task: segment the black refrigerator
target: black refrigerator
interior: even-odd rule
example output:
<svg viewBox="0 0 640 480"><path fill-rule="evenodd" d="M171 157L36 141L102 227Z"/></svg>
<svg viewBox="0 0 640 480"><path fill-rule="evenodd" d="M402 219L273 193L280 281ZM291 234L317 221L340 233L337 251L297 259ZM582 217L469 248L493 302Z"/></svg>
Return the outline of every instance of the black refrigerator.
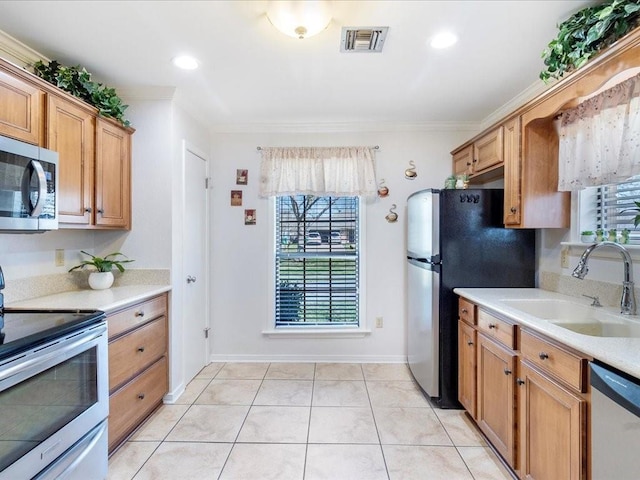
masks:
<svg viewBox="0 0 640 480"><path fill-rule="evenodd" d="M500 189L437 190L426 189L408 196L407 217L407 263L408 364L415 379L424 391L440 408L459 408L457 387L458 363L457 340L458 298L452 290L457 287L535 287L535 230L503 228L503 205L504 191Z"/></svg>

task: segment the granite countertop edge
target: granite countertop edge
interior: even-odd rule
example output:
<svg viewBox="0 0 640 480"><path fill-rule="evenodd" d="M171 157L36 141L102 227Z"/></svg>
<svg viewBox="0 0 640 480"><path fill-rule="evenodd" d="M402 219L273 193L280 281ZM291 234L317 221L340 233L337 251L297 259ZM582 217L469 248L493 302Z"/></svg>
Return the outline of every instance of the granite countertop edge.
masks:
<svg viewBox="0 0 640 480"><path fill-rule="evenodd" d="M6 307L14 309L95 309L110 313L153 297L171 291L171 285L128 285L115 287L104 290L76 290L59 293L16 302L8 303Z"/></svg>
<svg viewBox="0 0 640 480"><path fill-rule="evenodd" d="M535 288L455 288L454 293L504 316L525 327L543 334L584 354L640 379L640 338L626 337L600 337L580 334L556 325L547 320L534 316L507 304L502 300L533 299L558 299L589 306L591 301L558 293ZM619 310L607 307L602 307L614 314L619 314ZM632 316L628 319L640 323L640 316Z"/></svg>

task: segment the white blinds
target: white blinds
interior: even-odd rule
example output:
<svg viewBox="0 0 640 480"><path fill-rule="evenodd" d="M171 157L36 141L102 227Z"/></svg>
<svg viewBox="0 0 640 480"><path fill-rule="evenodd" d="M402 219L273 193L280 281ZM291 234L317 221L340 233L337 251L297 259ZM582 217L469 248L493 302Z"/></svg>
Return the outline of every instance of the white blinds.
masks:
<svg viewBox="0 0 640 480"><path fill-rule="evenodd" d="M377 188L374 161L374 150L369 147L271 147L262 149L262 158L260 176L260 195L264 197L290 195L304 195L309 194L327 196L375 196Z"/></svg>

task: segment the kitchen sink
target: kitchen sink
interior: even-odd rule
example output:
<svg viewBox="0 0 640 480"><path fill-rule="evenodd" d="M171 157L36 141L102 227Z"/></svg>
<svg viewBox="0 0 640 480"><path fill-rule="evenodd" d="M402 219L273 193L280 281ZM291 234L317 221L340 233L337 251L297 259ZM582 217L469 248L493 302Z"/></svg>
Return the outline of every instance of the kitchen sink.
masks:
<svg viewBox="0 0 640 480"><path fill-rule="evenodd" d="M555 299L506 299L501 302L510 307L531 315L548 321L553 324L580 334L601 337L640 337L640 319L628 319L624 316L599 308L565 300Z"/></svg>

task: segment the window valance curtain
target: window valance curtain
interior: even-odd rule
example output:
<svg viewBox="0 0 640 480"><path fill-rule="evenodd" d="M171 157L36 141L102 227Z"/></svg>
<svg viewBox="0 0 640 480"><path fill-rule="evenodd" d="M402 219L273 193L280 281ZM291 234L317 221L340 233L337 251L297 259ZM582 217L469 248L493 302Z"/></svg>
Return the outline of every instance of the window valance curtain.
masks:
<svg viewBox="0 0 640 480"><path fill-rule="evenodd" d="M269 147L261 149L262 157L260 176L260 195L264 197L275 196L307 194L333 196L375 196L377 188L374 164L374 150L370 147Z"/></svg>
<svg viewBox="0 0 640 480"><path fill-rule="evenodd" d="M609 184L623 181L634 175L640 174L640 74L639 74L581 103L576 107L562 113L560 121L559 158L559 184L557 188L561 191L578 190L585 187Z"/></svg>

